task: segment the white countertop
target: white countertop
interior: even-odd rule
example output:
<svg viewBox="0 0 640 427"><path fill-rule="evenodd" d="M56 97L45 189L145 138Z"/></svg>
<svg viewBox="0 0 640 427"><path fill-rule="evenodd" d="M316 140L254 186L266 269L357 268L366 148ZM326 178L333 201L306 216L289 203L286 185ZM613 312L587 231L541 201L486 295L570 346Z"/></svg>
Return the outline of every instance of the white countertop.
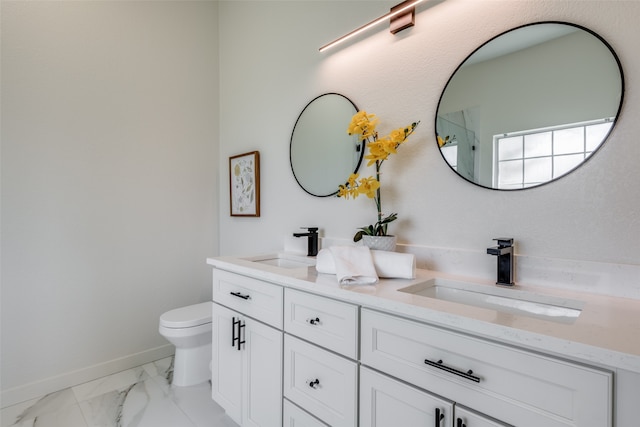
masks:
<svg viewBox="0 0 640 427"><path fill-rule="evenodd" d="M576 361L597 365L611 369L621 369L640 373L640 300L621 298L518 284L513 288L543 295L578 300L584 302L580 316L572 323L568 324L513 314L415 295L397 290L435 278L455 279L495 287L492 283L426 270L417 270L417 279L382 279L374 285L343 286L338 283L335 275L319 274L314 267L284 268L258 263L235 257L208 258L206 262L216 268L256 278L281 285L339 299L363 306L395 314L450 329Z"/></svg>

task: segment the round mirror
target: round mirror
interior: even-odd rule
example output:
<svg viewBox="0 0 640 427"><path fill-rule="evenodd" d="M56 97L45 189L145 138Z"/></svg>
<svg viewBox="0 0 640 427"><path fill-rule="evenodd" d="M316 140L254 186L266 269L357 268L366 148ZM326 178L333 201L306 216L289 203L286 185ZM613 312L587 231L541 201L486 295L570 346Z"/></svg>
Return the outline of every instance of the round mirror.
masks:
<svg viewBox="0 0 640 427"><path fill-rule="evenodd" d="M320 197L331 196L337 194L338 186L345 183L350 175L358 170L364 153L364 143L359 141L357 136L351 136L346 133L352 117L358 110L354 103L344 96L336 93L328 93L319 96L312 100L303 110L297 120L292 133L290 145L290 159L292 171L297 182L307 193Z"/></svg>
<svg viewBox="0 0 640 427"><path fill-rule="evenodd" d="M501 34L475 50L456 70L445 87L439 102L436 117L436 135L443 158L458 175L475 184L491 189L512 190L535 187L557 179L569 173L591 157L609 135L621 109L624 90L623 72L618 58L607 42L592 31L573 24L554 22L543 22L519 27Z"/></svg>

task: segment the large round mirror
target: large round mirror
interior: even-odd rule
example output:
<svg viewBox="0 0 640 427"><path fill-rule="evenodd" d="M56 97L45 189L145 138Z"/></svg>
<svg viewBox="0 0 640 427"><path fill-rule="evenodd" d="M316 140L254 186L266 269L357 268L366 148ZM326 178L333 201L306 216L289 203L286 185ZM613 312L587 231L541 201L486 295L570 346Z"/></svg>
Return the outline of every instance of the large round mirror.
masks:
<svg viewBox="0 0 640 427"><path fill-rule="evenodd" d="M335 195L338 190L338 186L346 182L351 173L356 172L360 165L364 151L364 143L359 141L357 137L348 135L347 130L352 117L358 110L354 103L343 95L332 93L328 93L319 96L312 100L303 110L297 120L292 133L290 145L290 158L292 171L297 182L307 193L320 197Z"/></svg>
<svg viewBox="0 0 640 427"><path fill-rule="evenodd" d="M606 41L588 29L568 23L544 22L520 27L503 33L475 50L456 70L444 89L438 105L435 130L443 158L458 175L475 184L492 189L511 190L535 187L554 180L572 171L592 156L611 132L621 108L624 90L623 72L618 58Z"/></svg>

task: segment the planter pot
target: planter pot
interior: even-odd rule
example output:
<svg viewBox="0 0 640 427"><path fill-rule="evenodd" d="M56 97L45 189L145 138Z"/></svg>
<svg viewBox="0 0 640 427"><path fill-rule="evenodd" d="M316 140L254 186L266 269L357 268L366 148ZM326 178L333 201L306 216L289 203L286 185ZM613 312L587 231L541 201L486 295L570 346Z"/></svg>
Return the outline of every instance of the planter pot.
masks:
<svg viewBox="0 0 640 427"><path fill-rule="evenodd" d="M396 236L375 236L363 235L362 238L363 244L373 250L395 251L396 245Z"/></svg>

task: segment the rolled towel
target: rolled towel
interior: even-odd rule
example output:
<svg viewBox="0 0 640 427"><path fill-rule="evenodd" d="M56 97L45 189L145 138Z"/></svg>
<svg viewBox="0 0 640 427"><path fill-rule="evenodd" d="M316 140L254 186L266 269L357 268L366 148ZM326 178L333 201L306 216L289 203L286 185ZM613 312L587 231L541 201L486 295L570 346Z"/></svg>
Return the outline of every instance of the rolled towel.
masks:
<svg viewBox="0 0 640 427"><path fill-rule="evenodd" d="M415 255L412 254L372 250L371 254L378 278L395 278L414 279L416 268ZM316 260L316 268L319 273L330 274L336 274L336 268L333 255L329 249L322 249L318 254Z"/></svg>
<svg viewBox="0 0 640 427"><path fill-rule="evenodd" d="M415 255L413 254L374 250L371 253L376 271L379 277L384 278L393 278L414 279L416 276L416 270Z"/></svg>
<svg viewBox="0 0 640 427"><path fill-rule="evenodd" d="M372 260L371 252L368 247L360 246L334 246L329 249L333 256L337 278L339 283L345 285L368 284L374 284L379 280Z"/></svg>

